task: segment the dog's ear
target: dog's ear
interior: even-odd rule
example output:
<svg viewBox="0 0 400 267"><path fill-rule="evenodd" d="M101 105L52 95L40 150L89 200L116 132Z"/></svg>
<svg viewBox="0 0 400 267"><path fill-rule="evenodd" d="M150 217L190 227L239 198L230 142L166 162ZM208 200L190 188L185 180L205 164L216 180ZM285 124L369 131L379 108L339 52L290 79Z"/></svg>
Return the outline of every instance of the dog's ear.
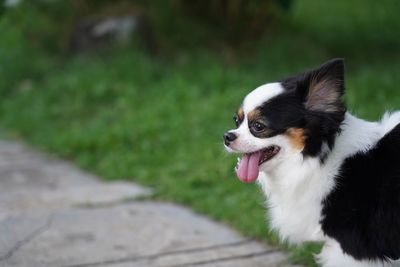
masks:
<svg viewBox="0 0 400 267"><path fill-rule="evenodd" d="M344 63L343 59L333 59L314 69L306 72L299 76L298 77L296 87L296 92L303 100L306 109L311 111L331 113L342 112L345 108L342 99L344 92Z"/></svg>

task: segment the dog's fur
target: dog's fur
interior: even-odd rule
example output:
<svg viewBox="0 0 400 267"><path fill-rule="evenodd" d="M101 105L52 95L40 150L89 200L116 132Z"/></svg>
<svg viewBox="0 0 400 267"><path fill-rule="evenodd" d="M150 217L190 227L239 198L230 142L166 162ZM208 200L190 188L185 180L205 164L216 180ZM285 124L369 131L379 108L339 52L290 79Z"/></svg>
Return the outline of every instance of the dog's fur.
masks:
<svg viewBox="0 0 400 267"><path fill-rule="evenodd" d="M400 112L387 113L380 122L370 122L357 118L346 111L342 97L344 93L344 65L342 59L334 59L315 69L281 81L260 86L246 96L235 117L238 128L228 131L234 138L225 138L225 147L230 152L251 153L273 146L280 147L279 152L270 159L259 166L258 182L266 195L272 227L277 230L282 238L292 243L300 243L304 241L324 241L324 247L316 259L324 267L363 266L395 266L400 258L400 161L397 156L400 151ZM254 122L260 122L261 126L255 127Z"/></svg>

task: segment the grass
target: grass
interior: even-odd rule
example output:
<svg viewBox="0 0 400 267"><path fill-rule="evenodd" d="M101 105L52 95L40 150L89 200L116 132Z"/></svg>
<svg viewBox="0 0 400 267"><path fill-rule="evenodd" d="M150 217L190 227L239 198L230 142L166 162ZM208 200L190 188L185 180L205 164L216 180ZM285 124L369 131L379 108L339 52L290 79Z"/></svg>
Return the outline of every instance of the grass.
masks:
<svg viewBox="0 0 400 267"><path fill-rule="evenodd" d="M120 48L106 55L96 54L71 57L62 64L53 62L42 75L31 78L18 77L13 83L12 91L0 100L0 125L8 130L8 137L23 138L32 144L67 159L109 180L131 180L154 188L156 198L181 203L232 226L247 235L290 250L292 262L314 267L312 253L319 250L319 244L308 244L302 247L290 247L280 244L275 234L268 231L265 223L264 198L256 186L241 184L234 176L235 157L226 154L222 147L222 134L233 126L232 115L243 97L253 88L268 81L273 81L323 62L332 56L345 56L347 60L347 100L350 110L366 119L378 119L385 110L400 107L400 92L398 92L400 61L399 51L389 46L399 41L385 34L381 43L374 38L365 50L350 41L347 49L342 40L323 34L324 24L328 29L336 18L325 21L323 16L331 10L325 6L325 12L317 16L310 7L318 5L319 1L297 1L292 19L286 30L273 32L249 53L243 53L234 60L214 52L200 50L180 53L174 57L149 57L136 49ZM351 26L351 12L341 7L343 3L339 1L331 7L346 12L341 19L345 36L365 35L369 26L374 25L374 21L364 22L362 30ZM310 14L321 21L316 30L315 21L307 19ZM371 47L384 49L384 57L379 57L380 50L374 51Z"/></svg>

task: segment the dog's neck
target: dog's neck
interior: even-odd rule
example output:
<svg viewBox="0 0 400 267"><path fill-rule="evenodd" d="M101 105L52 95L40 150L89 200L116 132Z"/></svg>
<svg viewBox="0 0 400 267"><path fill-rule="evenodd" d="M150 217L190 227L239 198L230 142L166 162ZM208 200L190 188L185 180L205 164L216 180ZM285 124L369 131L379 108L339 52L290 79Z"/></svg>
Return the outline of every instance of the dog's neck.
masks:
<svg viewBox="0 0 400 267"><path fill-rule="evenodd" d="M344 121L342 122L341 131L336 138L334 146L332 150L328 155L328 160L333 161L342 160L356 153L366 151L372 147L382 136L382 129L379 122L370 122L356 117L349 113L346 113Z"/></svg>

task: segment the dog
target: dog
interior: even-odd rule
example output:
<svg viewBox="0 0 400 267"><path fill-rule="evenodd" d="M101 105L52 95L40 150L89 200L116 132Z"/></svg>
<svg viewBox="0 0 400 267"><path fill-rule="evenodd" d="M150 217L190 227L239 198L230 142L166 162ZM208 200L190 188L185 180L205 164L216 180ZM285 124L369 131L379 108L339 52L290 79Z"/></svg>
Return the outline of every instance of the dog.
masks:
<svg viewBox="0 0 400 267"><path fill-rule="evenodd" d="M400 250L400 157L400 112L386 113L380 122L369 122L356 117L348 112L343 97L345 88L344 83L344 59L333 59L318 67L280 81L263 85L250 92L245 98L234 117L236 128L228 131L224 134L224 145L227 152L243 154L235 169L238 178L245 183L258 182L267 199L271 227L277 231L282 239L297 244L306 241L316 241L324 243L322 250L316 257L317 262L323 267L399 266Z"/></svg>

